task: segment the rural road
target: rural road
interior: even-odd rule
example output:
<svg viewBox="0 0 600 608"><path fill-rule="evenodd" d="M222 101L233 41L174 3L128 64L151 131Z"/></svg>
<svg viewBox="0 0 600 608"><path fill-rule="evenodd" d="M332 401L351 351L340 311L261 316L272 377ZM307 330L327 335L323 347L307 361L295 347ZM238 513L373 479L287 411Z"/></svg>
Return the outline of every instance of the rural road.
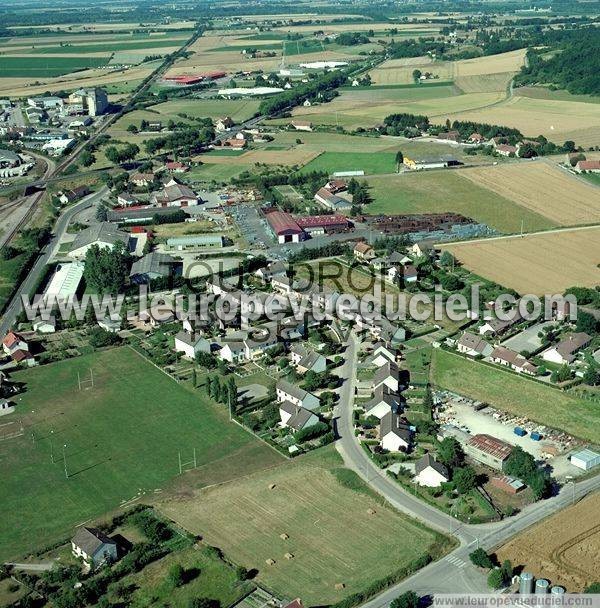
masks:
<svg viewBox="0 0 600 608"><path fill-rule="evenodd" d="M108 189L104 187L98 191L86 197L63 212L57 220L51 240L44 248L25 279L20 285L4 312L0 321L0 336L4 336L13 325L22 309L21 295L30 293L40 278L44 268L53 255L73 216L82 210L94 205L107 194Z"/></svg>
<svg viewBox="0 0 600 608"><path fill-rule="evenodd" d="M485 576L471 564L468 556L476 547L482 547L489 551L506 542L515 535L554 513L600 488L600 475L565 487L554 497L528 506L515 516L502 521L476 525L464 524L413 496L391 479L373 463L360 445L354 434L353 414L358 354L360 342L353 332L347 342L345 362L338 374L345 379L340 391L340 399L334 411L339 438L336 442L336 447L347 467L353 470L375 491L387 500L392 506L432 528L453 536L459 540L460 546L445 557L427 566L414 575L387 590L362 606L369 608L384 608L401 593L410 589L420 595L429 595L433 593L478 593L489 592Z"/></svg>

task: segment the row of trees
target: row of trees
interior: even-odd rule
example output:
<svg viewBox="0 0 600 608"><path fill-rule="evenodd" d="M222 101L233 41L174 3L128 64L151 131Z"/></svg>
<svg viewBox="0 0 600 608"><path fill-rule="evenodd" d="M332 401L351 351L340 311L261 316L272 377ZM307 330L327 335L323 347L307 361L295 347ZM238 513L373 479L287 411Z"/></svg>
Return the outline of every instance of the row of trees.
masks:
<svg viewBox="0 0 600 608"><path fill-rule="evenodd" d="M207 393L210 398L224 405L229 405L230 403L235 410L238 394L237 386L232 375L227 379L222 379L218 376L208 376L206 383Z"/></svg>

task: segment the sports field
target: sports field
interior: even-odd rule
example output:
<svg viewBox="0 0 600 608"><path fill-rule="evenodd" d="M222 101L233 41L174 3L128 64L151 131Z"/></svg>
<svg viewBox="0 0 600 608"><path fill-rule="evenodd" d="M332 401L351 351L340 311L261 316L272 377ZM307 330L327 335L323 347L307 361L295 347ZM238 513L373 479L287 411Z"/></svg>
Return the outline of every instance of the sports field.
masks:
<svg viewBox="0 0 600 608"><path fill-rule="evenodd" d="M450 544L445 538L385 506L366 487L355 474L341 467L341 461L332 448L327 448L328 457L319 452L288 463L268 472L259 473L240 480L160 502L159 507L166 515L193 533L202 535L205 541L219 547L236 562L258 570L257 580L284 597L302 597L304 604L310 606L330 604L360 590L408 565L411 561L429 552L437 557Z"/></svg>
<svg viewBox="0 0 600 608"><path fill-rule="evenodd" d="M178 451L184 462L191 462L195 447L198 471L209 464L213 482L229 479L278 463L281 457L228 420L225 411L209 403L202 389L193 393L182 387L131 349L123 347L15 373L13 379L25 385L26 392L22 395L15 413L2 418L0 429L0 460L3 472L0 485L4 513L0 527L0 560L19 557L70 535L75 526L140 497L145 501L158 494L179 471ZM95 385L78 388L78 375L89 380L91 368ZM65 460L69 478L65 478Z"/></svg>
<svg viewBox="0 0 600 608"><path fill-rule="evenodd" d="M600 283L600 227L587 228L577 228L551 232L504 238L443 245L467 267L478 275L483 276L523 294L563 293L566 288L573 286L581 286L594 287Z"/></svg>
<svg viewBox="0 0 600 608"><path fill-rule="evenodd" d="M508 233L520 230L522 220L525 230L535 230L549 228L554 225L551 221L544 217L462 177L463 170L455 170L423 172L369 177L368 182L373 201L369 206L369 213L386 213L391 214L414 213L434 213L451 211L459 213L495 228L499 231Z"/></svg>
<svg viewBox="0 0 600 608"><path fill-rule="evenodd" d="M600 442L600 411L597 404L580 399L562 391L519 376L498 366L492 367L440 349L432 349L431 381L438 386L489 404L499 409L519 415L523 415L536 422L563 430L576 436L596 443Z"/></svg>
<svg viewBox="0 0 600 608"><path fill-rule="evenodd" d="M544 216L557 225L577 225L600 222L600 195L594 188L589 186L583 181L567 173L555 165L541 161L534 162L473 168L460 172L462 176L534 212ZM565 193L568 193L568 204L565 204Z"/></svg>

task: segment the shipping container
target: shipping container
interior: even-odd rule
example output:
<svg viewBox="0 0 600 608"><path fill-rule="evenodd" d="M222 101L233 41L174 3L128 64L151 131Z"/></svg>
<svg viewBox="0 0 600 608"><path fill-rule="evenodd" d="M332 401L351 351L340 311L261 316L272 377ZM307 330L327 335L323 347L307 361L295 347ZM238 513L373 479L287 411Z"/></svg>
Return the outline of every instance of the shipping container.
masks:
<svg viewBox="0 0 600 608"><path fill-rule="evenodd" d="M523 428L519 427L515 427L514 430L514 434L520 437L522 437L526 435L527 434L525 430Z"/></svg>

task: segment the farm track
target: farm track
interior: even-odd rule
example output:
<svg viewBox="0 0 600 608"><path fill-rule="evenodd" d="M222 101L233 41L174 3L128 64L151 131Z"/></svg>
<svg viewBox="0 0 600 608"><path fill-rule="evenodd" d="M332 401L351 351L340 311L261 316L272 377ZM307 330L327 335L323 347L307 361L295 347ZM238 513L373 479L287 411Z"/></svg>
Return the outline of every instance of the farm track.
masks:
<svg viewBox="0 0 600 608"><path fill-rule="evenodd" d="M565 553L570 549L590 538L590 537L600 533L600 524L595 526L576 536L552 551L549 559L558 566L564 569L565 572L573 572L587 579L593 574L583 569L566 558Z"/></svg>

